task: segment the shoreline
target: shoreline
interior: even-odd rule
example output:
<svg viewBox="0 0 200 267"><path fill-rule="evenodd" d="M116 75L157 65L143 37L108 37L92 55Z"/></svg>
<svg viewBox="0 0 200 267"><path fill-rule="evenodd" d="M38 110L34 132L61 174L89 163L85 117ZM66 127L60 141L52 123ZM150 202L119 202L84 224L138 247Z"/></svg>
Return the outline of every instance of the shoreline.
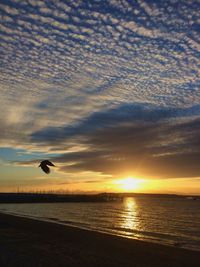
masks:
<svg viewBox="0 0 200 267"><path fill-rule="evenodd" d="M55 266L55 261L57 266L71 266L75 267L82 266L124 266L155 267L157 266L168 267L178 266L182 267L197 266L197 262L200 261L200 253L197 251L138 240L118 236L79 228L49 221L45 221L24 217L17 216L4 213L0 213L0 266L4 267L21 266Z"/></svg>
<svg viewBox="0 0 200 267"><path fill-rule="evenodd" d="M140 238L134 238L127 235L126 236L122 234L114 233L97 229L91 229L86 227L82 227L74 225L73 222L69 221L68 223L64 221L60 221L60 220L55 218L35 217L33 216L14 213L6 212L0 210L0 214L4 214L13 216L15 217L31 219L32 220L44 222L56 224L72 228L76 228L78 229L87 231L92 232L104 234L108 235L113 236L121 237L126 239L130 239L147 243L161 245L163 246L179 248L191 251L195 251L200 253L200 249L198 248L193 248L184 246L184 243L182 246L182 243L177 241L172 244L162 242L152 241L147 239L147 240Z"/></svg>

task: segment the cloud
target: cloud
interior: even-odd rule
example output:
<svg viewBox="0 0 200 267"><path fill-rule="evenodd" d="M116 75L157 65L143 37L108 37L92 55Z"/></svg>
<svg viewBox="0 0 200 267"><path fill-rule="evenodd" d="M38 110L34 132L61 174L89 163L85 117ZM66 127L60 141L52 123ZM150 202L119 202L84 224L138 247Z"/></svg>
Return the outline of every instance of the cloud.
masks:
<svg viewBox="0 0 200 267"><path fill-rule="evenodd" d="M56 143L76 136L81 136L97 130L102 128L111 127L117 125L121 123L136 123L140 122L142 123L146 122L146 123L150 122L151 123L166 120L184 117L193 116L198 116L200 113L200 109L199 105L194 106L189 108L182 109L157 107L147 103L132 103L127 103L104 111L96 112L89 116L80 120L69 126L69 125L57 128L58 127L52 127L41 130L32 134L32 141L40 142L51 142L53 145L54 139Z"/></svg>
<svg viewBox="0 0 200 267"><path fill-rule="evenodd" d="M85 141L88 145L88 149L91 153L86 151L63 155L53 159L59 162L69 162L73 160L74 164L61 168L67 172L71 170L76 171L91 170L89 171L100 172L107 174L118 175L122 173L130 173L148 178L198 177L200 172L199 163L199 144L198 138L200 131L199 125L200 121L196 120L192 122L180 124L179 126L162 124L162 122L145 125L121 125L98 131L88 136Z"/></svg>
<svg viewBox="0 0 200 267"><path fill-rule="evenodd" d="M69 172L84 171L101 172L108 175L116 175L122 173L131 173L149 178L199 177L199 146L200 124L199 117L200 109L198 105L191 108L181 109L161 108L150 105L134 104L130 104L121 106L117 108L94 114L74 125L60 128L48 128L32 135L32 142L42 143L44 145L61 146L68 142L73 142L85 146L85 150L68 153L53 157L52 160L63 164L60 168L61 171Z"/></svg>
<svg viewBox="0 0 200 267"><path fill-rule="evenodd" d="M50 151L62 154L57 160L64 163L73 160L74 164L66 168L62 166L63 170L93 170L105 173L119 172L129 168L136 172L140 161L145 162L140 169L140 173L165 177L180 176L189 176L189 164L185 164L187 157L191 167L191 175L198 175L197 161L198 153L192 140L198 139L199 130L197 126L199 115L200 94L199 87L200 65L199 48L199 4L195 1L184 2L168 1L153 2L145 1L66 1L17 1L1 2L0 8L3 18L1 22L1 46L0 111L3 115L0 119L0 146L4 147L23 148L30 152L37 150L43 153ZM65 151L75 151L70 154ZM134 156L138 154L138 161ZM130 145L125 141L129 139Z"/></svg>

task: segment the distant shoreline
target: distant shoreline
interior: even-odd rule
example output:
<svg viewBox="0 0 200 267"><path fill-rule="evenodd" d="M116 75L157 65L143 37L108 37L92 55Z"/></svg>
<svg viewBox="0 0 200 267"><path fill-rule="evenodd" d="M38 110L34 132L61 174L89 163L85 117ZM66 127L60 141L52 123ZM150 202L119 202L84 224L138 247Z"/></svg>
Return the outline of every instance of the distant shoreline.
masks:
<svg viewBox="0 0 200 267"><path fill-rule="evenodd" d="M30 267L45 266L52 267L56 265L61 267L67 266L80 267L85 266L89 267L96 266L113 267L121 266L156 267L160 266L165 267L177 266L182 267L197 266L200 259L200 252L173 247L124 238L77 228L68 226L21 217L0 213L0 265L7 267L29 266Z"/></svg>
<svg viewBox="0 0 200 267"><path fill-rule="evenodd" d="M99 202L116 201L123 200L123 198L128 197L146 197L144 196L153 197L166 197L170 198L172 197L183 198L187 198L193 200L200 200L200 196L185 195L167 194L157 194L135 193L110 193L88 194L69 194L47 193L26 193L22 192L16 193L1 193L0 191L0 203L45 203L68 202Z"/></svg>

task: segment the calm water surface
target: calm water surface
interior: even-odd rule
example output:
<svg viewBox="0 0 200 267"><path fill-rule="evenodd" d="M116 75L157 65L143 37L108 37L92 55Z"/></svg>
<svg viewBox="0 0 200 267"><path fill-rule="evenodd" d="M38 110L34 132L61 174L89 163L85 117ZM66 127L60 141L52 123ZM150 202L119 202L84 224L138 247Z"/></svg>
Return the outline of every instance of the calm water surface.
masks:
<svg viewBox="0 0 200 267"><path fill-rule="evenodd" d="M170 197L140 197L126 198L121 202L91 203L50 203L28 204L0 204L0 211L13 214L34 218L41 220L46 220L73 226L122 236L130 238L171 245L175 245L196 250L200 250L200 200L196 201L184 198Z"/></svg>

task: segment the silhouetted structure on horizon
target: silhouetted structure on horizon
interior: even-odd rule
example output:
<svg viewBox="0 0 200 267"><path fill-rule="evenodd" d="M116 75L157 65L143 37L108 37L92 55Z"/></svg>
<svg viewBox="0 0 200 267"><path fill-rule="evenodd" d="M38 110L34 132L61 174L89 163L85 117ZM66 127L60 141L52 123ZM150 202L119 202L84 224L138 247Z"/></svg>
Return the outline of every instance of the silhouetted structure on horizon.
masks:
<svg viewBox="0 0 200 267"><path fill-rule="evenodd" d="M95 194L91 195L83 194L56 194L50 193L52 194L46 193L47 194L41 193L0 193L0 203L43 203L64 202L103 202L120 200L120 198L115 195L111 194Z"/></svg>
<svg viewBox="0 0 200 267"><path fill-rule="evenodd" d="M190 199L190 197L181 195L167 194L156 194L134 193L110 193L88 194L69 194L47 193L39 193L41 192L35 193L29 193L20 192L16 193L0 193L0 203L37 203L70 202L104 202L117 201L121 201L125 198L130 197L153 197L166 198L176 197L186 199ZM195 200L200 200L200 196L195 196Z"/></svg>

